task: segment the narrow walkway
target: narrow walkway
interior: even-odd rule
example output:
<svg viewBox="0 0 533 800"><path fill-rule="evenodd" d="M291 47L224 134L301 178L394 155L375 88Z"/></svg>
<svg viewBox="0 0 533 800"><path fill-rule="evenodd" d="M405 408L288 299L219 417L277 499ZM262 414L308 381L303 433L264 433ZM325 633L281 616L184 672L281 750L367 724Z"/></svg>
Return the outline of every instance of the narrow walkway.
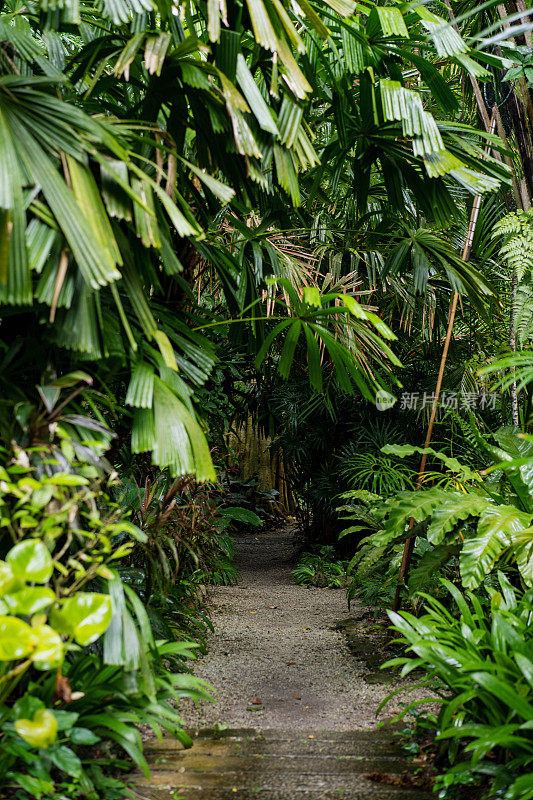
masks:
<svg viewBox="0 0 533 800"><path fill-rule="evenodd" d="M217 704L183 705L182 712L188 727L198 732L193 749L184 752L176 742L153 743L148 749L152 773L150 782L140 778L136 785L138 797L153 800L253 800L325 800L331 798L354 800L423 800L424 794L410 788L401 788L400 774L410 766L389 732L377 731L376 707L391 690L349 653L343 636L334 626L349 615L343 590L313 589L295 586L290 574L296 546L289 530L236 539L236 564L242 576L238 586L217 588L211 601L215 631L208 655L196 665L195 673L217 689ZM372 772L391 775L390 782L375 782L364 776Z"/></svg>

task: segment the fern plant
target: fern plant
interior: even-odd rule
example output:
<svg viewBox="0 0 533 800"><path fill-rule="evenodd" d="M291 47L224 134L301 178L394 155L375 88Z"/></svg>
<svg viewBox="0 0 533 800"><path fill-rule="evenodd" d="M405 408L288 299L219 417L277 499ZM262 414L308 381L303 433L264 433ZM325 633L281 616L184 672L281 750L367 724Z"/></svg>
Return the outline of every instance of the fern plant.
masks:
<svg viewBox="0 0 533 800"><path fill-rule="evenodd" d="M344 562L339 561L333 547L329 546L323 546L316 552L308 552L303 554L299 562L291 573L297 584L322 588L339 588L345 584L346 571Z"/></svg>
<svg viewBox="0 0 533 800"><path fill-rule="evenodd" d="M480 474L451 458L428 449L429 455L438 456L454 479L448 486L439 485L423 490L400 492L395 499L379 503L380 498L357 496L366 506L365 513L354 507L351 518L360 520L359 530L372 530L369 519L375 522L373 532L363 540L348 569L352 579L350 589L353 597L359 583L383 564L389 565L389 573L397 571L399 551L406 538L415 537L419 554L409 580L411 594L427 587L447 565L457 566L462 584L469 589L476 589L499 562L509 561L517 568L525 585L533 587L533 441L523 438L515 428L508 427L495 431L493 445L478 433L478 443L494 463ZM405 445L384 447L389 454L409 456L421 449ZM494 483L493 476L500 473L502 477ZM419 546L421 540L425 543L422 551Z"/></svg>
<svg viewBox="0 0 533 800"><path fill-rule="evenodd" d="M533 337L533 210L526 211L520 210L505 215L495 226L491 237L495 238L504 237L504 243L499 253L516 277L517 285L516 297L514 299L514 323L518 340L522 344L528 343Z"/></svg>

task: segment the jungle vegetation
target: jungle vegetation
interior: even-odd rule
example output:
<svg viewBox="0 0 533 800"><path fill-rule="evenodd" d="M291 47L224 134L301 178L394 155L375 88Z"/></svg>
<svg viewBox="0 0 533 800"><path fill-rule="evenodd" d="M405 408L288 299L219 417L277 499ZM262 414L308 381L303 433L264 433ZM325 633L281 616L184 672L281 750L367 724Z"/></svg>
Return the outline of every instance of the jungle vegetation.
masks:
<svg viewBox="0 0 533 800"><path fill-rule="evenodd" d="M275 497L240 481L228 434L250 419L282 457L294 511L317 550L296 573L299 581L320 573L326 585L348 584L348 598L388 610L404 653L394 663L405 674L417 668L436 693L440 710L436 716L405 706L439 742L439 797L457 797L461 788L511 800L533 798L533 433L531 429L533 306L533 76L532 21L523 2L303 0L6 0L0 11L0 798L123 798L131 764L147 771L139 725L190 743L179 714L179 698L209 699L209 688L189 673L187 663L205 648L210 623L198 588L204 584L233 582L232 531L269 521ZM431 446L422 447L433 410Z"/></svg>

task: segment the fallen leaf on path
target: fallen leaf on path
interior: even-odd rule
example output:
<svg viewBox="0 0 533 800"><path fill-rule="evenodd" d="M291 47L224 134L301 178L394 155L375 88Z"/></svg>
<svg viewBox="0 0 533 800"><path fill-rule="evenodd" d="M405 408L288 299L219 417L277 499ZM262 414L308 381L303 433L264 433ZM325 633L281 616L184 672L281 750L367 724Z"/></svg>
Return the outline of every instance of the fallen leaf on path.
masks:
<svg viewBox="0 0 533 800"><path fill-rule="evenodd" d="M276 609L279 607L275 605L271 605L270 607L269 605L269 609Z"/></svg>
<svg viewBox="0 0 533 800"><path fill-rule="evenodd" d="M252 702L253 705L261 705L262 703L261 699L255 698Z"/></svg>
<svg viewBox="0 0 533 800"><path fill-rule="evenodd" d="M298 694L294 693L293 696L295 699L300 700L301 700L301 696Z"/></svg>
<svg viewBox="0 0 533 800"><path fill-rule="evenodd" d="M296 662L292 661L290 662L286 662L287 666L297 665L296 664Z"/></svg>

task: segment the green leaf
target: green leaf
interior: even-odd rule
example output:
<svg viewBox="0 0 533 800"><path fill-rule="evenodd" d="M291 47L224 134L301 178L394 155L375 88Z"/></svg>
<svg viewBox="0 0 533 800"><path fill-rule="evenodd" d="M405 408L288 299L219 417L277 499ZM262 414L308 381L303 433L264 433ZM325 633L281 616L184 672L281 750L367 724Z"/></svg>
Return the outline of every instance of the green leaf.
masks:
<svg viewBox="0 0 533 800"><path fill-rule="evenodd" d="M262 0L246 0L252 24L255 40L264 48L271 51L278 51L278 40L268 13Z"/></svg>
<svg viewBox="0 0 533 800"><path fill-rule="evenodd" d="M519 695L515 690L513 686L486 672L472 672L471 679L479 684L493 695L497 702L502 701L519 715L526 721L533 722L533 705Z"/></svg>
<svg viewBox="0 0 533 800"><path fill-rule="evenodd" d="M135 367L129 384L125 402L128 405L138 408L151 408L153 399L154 374L154 370L152 366L146 362L138 362Z"/></svg>
<svg viewBox="0 0 533 800"><path fill-rule="evenodd" d="M168 336L161 330L157 330L153 333L166 366L173 370L178 371L174 350Z"/></svg>
<svg viewBox="0 0 533 800"><path fill-rule="evenodd" d="M59 609L53 608L50 617L50 622L59 632L74 638L77 643L84 646L97 640L105 631L110 624L112 613L111 600L108 595L97 593L85 593L79 592L73 596L62 601Z"/></svg>
<svg viewBox="0 0 533 800"><path fill-rule="evenodd" d="M388 515L385 524L383 538L386 539L403 536L407 523L411 517L418 522L423 521L432 515L435 511L448 498L448 493L437 488L424 491L410 491L400 492L395 499L388 505ZM377 544L385 543L380 540Z"/></svg>
<svg viewBox="0 0 533 800"><path fill-rule="evenodd" d="M198 480L216 480L216 475L205 436L199 425L185 405L166 385L163 381L156 377L154 385L154 425L153 462L162 467L169 466L173 475L195 473Z"/></svg>
<svg viewBox="0 0 533 800"><path fill-rule="evenodd" d="M36 539L21 541L11 549L6 556L6 560L12 570L15 577L28 582L45 583L51 577L53 570L53 563L49 552L43 541Z"/></svg>
<svg viewBox="0 0 533 800"><path fill-rule="evenodd" d="M472 516L478 517L486 508L492 505L487 497L473 493L449 492L447 500L434 511L427 535L428 540L434 545L441 544L446 534L453 530L461 522Z"/></svg>
<svg viewBox="0 0 533 800"><path fill-rule="evenodd" d="M4 561L0 561L0 597L9 592L16 586L17 580L10 565Z"/></svg>
<svg viewBox="0 0 533 800"><path fill-rule="evenodd" d="M385 445L381 450L383 453L406 457L416 454L423 454L430 455L443 463L451 472L456 473L465 480L470 480L480 482L480 478L479 473L471 470L467 465L461 464L458 460L434 449L429 447L425 448L404 444L406 445Z"/></svg>
<svg viewBox="0 0 533 800"><path fill-rule="evenodd" d="M205 170L201 169L192 163L181 157L180 158L206 187L224 204L229 203L235 195L235 191L230 187L208 174Z"/></svg>
<svg viewBox="0 0 533 800"><path fill-rule="evenodd" d="M409 38L409 33L400 9L394 6L383 7L381 6L374 6L370 13L367 24L367 32L371 35L379 26L384 37L392 36L397 37Z"/></svg>
<svg viewBox="0 0 533 800"><path fill-rule="evenodd" d="M314 286L305 286L303 290L303 301L312 307L316 308L320 308L321 306L320 292L318 287Z"/></svg>
<svg viewBox="0 0 533 800"><path fill-rule="evenodd" d="M59 709L54 709L53 712L57 722L58 726L58 731L67 731L71 729L79 718L79 713L75 712L70 712L65 710Z"/></svg>
<svg viewBox="0 0 533 800"><path fill-rule="evenodd" d="M469 48L449 21L443 19L432 12L425 6L417 6L412 8L412 11L419 17L422 24L430 34L436 49L439 56L446 57L468 52Z"/></svg>
<svg viewBox="0 0 533 800"><path fill-rule="evenodd" d="M50 588L42 586L25 587L17 591L4 595L4 600L10 613L25 616L30 616L43 610L52 604L55 599L55 594Z"/></svg>
<svg viewBox="0 0 533 800"><path fill-rule="evenodd" d="M99 242L90 236L83 213L74 196L60 177L54 166L41 148L18 120L11 118L10 126L17 139L17 144L21 158L30 174L35 175L35 181L40 183L44 194L72 250L74 256L87 284L94 289L98 288L120 278L120 274L105 252L100 253Z"/></svg>
<svg viewBox="0 0 533 800"><path fill-rule="evenodd" d="M433 548L424 553L418 562L415 568L411 570L408 583L410 593L412 594L426 587L428 584L449 560L453 556L458 555L460 551L460 546L452 544L444 544Z"/></svg>
<svg viewBox="0 0 533 800"><path fill-rule="evenodd" d="M57 735L57 721L52 711L47 709L42 708L37 711L31 720L22 718L16 720L14 724L17 732L27 743L36 748L48 748L55 742Z"/></svg>
<svg viewBox="0 0 533 800"><path fill-rule="evenodd" d="M93 731L87 728L79 727L75 727L70 731L69 738L73 744L87 746L95 744L102 739L93 732Z"/></svg>
<svg viewBox="0 0 533 800"><path fill-rule="evenodd" d="M263 521L253 511L239 507L223 507L218 509L218 514L223 517L250 525L257 526L263 526Z"/></svg>
<svg viewBox="0 0 533 800"><path fill-rule="evenodd" d="M279 135L278 127L271 112L260 91L250 71L243 55L240 52L237 57L237 79L250 108L262 129L276 136Z"/></svg>
<svg viewBox="0 0 533 800"><path fill-rule="evenodd" d="M302 324L301 320L297 319L290 326L287 332L278 365L278 371L282 378L288 379L290 372L294 356L294 354L302 328Z"/></svg>
<svg viewBox="0 0 533 800"><path fill-rule="evenodd" d="M467 588L475 589L490 571L504 550L512 544L514 534L525 530L530 524L533 515L523 513L513 506L495 506L491 505L482 512L479 521L476 535L465 540L460 556L460 570L463 583Z"/></svg>
<svg viewBox="0 0 533 800"><path fill-rule="evenodd" d="M41 671L45 671L59 667L64 659L64 649L62 640L57 632L47 625L36 625L32 629L36 642L35 648L32 654L32 660L36 669Z"/></svg>
<svg viewBox="0 0 533 800"><path fill-rule="evenodd" d="M30 797L35 797L39 800L43 795L47 798L53 796L53 792L55 791L55 785L50 781L48 781L15 771L11 776L14 783L22 788L28 793Z"/></svg>
<svg viewBox="0 0 533 800"><path fill-rule="evenodd" d="M50 751L50 759L58 769L74 778L79 778L81 775L83 770L81 761L71 748L64 745L61 745Z"/></svg>
<svg viewBox="0 0 533 800"><path fill-rule="evenodd" d="M35 636L29 625L15 617L5 616L0 616L0 661L9 661L21 658L31 653L35 646Z"/></svg>

